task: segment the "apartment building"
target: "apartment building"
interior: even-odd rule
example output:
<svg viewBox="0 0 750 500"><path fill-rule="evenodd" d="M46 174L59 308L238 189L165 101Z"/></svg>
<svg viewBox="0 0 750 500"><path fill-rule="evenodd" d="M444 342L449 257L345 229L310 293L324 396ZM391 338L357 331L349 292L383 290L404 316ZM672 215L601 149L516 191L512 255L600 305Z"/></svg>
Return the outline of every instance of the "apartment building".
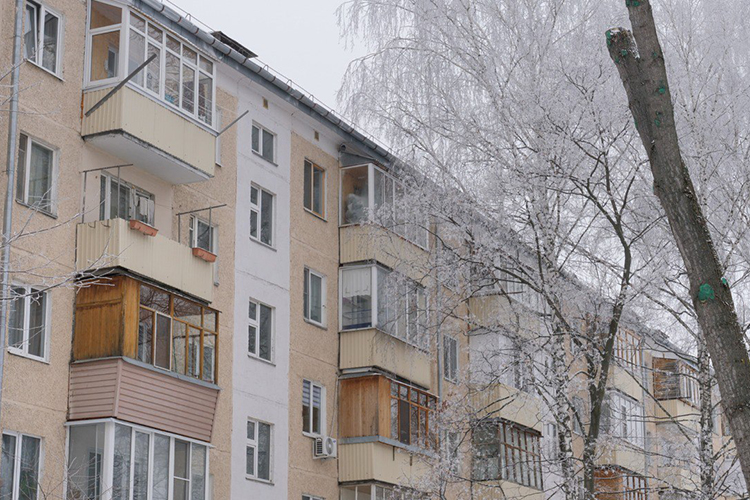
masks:
<svg viewBox="0 0 750 500"><path fill-rule="evenodd" d="M17 155L12 254L12 299L0 424L3 431L0 499L44 498L154 500L259 498L263 499L350 500L421 498L448 475L470 479L473 498L544 498L560 478L553 464L557 431L549 412L515 359L481 355L494 348L511 352L519 338L530 341L543 328L539 301L519 290L473 297L446 320L432 311L437 295L451 294L430 264L435 242L430 221L405 222L398 217L404 184L396 158L256 60L256 55L226 34L199 27L178 11L155 0L26 0L19 126L14 138ZM691 361L631 327L622 331L611 377L611 442L602 448L598 484L605 499L636 500L655 490L671 499L695 490L695 472L651 459L649 451L677 445L673 419L685 419L695 428ZM461 429L440 424L440 411L454 401L472 401L472 419ZM13 31L14 5L7 1L0 8L0 29L8 40ZM513 336L478 335L481 325L503 325ZM11 67L11 46L0 46L1 67ZM447 487L449 498L466 496L460 484ZM719 418L715 446L728 443ZM580 455L582 426L573 442ZM442 469L446 456L453 459L449 473ZM488 383L481 374L503 374Z"/></svg>

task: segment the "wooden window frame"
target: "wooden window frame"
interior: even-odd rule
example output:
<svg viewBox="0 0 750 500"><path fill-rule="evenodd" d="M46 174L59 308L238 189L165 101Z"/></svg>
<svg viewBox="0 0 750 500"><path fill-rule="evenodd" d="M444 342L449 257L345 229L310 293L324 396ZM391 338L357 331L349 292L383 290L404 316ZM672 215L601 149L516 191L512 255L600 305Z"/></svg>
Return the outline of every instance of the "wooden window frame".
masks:
<svg viewBox="0 0 750 500"><path fill-rule="evenodd" d="M156 347L157 343L154 336L157 324L157 315L169 317L170 321L169 332L169 371L214 384L218 384L218 365L219 327L219 313L215 310L193 301L146 283L138 281L138 294L139 314L136 329L140 323L140 310L151 312L151 364L159 369L166 369L155 364L156 358ZM185 347L185 364L183 372L176 371L173 365L174 329L175 323L183 324L187 333ZM141 295L142 287L147 287L169 296L169 314L160 311L141 303ZM175 298L183 300L201 308L201 325L196 325L175 316L174 306ZM191 329L199 331L198 376L190 374L189 370L190 364L189 333ZM204 373L206 338L206 334L215 335L213 350L213 375L212 379L207 379ZM206 327L206 314L215 316L215 331Z"/></svg>
<svg viewBox="0 0 750 500"><path fill-rule="evenodd" d="M437 449L437 438L430 430L430 426L437 404L437 398L425 391L390 379L390 405L391 427L391 438L403 444L425 449ZM402 440L402 422L408 419L409 430ZM413 439L414 433L413 416L415 411L417 416L416 444ZM403 415L403 411L407 411L406 416Z"/></svg>
<svg viewBox="0 0 750 500"><path fill-rule="evenodd" d="M494 441L497 445L497 478L484 478L480 480L504 480L539 490L543 490L542 451L541 446L541 433L516 423L502 419L482 422L478 425L493 426L495 432Z"/></svg>

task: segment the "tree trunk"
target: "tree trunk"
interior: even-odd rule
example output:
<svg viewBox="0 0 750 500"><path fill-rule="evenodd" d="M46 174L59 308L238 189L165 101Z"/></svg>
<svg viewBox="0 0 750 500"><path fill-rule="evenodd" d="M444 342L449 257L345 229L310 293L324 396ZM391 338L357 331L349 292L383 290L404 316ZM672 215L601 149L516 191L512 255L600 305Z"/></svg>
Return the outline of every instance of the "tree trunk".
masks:
<svg viewBox="0 0 750 500"><path fill-rule="evenodd" d="M649 158L654 179L654 190L665 212L689 277L691 298L714 366L724 408L746 481L750 483L750 362L729 289L723 280L723 269L715 250L706 221L703 217L689 173L681 157L663 54L659 41L649 0L626 0L633 32L621 28L607 31L607 43L610 54L619 72L638 131Z"/></svg>

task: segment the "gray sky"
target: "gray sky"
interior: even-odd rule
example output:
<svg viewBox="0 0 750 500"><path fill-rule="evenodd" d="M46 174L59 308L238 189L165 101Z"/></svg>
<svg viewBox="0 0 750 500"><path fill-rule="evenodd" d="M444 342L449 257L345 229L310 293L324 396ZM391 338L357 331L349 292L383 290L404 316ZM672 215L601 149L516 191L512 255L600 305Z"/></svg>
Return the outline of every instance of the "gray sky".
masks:
<svg viewBox="0 0 750 500"><path fill-rule="evenodd" d="M338 108L335 96L348 63L360 53L344 49L344 45L340 38L335 11L344 0L170 0L176 5L213 29L222 31L257 54L260 60L292 80L328 106Z"/></svg>

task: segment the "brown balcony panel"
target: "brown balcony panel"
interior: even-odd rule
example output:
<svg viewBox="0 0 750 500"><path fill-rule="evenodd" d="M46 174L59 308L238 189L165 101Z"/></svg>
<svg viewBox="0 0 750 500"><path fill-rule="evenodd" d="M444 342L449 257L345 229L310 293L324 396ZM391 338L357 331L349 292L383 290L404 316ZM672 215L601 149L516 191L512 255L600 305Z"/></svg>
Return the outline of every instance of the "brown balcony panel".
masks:
<svg viewBox="0 0 750 500"><path fill-rule="evenodd" d="M69 390L69 421L110 417L207 442L211 440L214 419L219 391L217 387L203 382L189 380L179 376L123 358L104 359L72 363Z"/></svg>

